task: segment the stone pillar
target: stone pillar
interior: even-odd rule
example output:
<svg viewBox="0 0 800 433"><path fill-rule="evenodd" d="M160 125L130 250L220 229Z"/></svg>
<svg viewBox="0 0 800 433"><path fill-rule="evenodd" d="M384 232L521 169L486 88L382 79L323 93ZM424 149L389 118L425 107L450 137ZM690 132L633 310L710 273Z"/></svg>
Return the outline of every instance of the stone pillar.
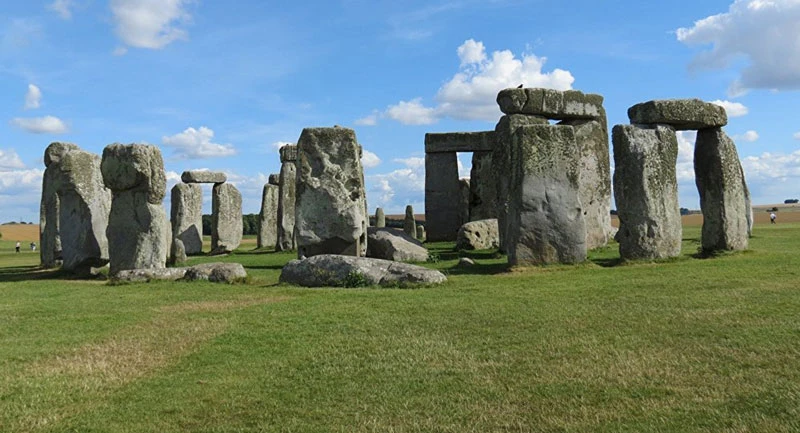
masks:
<svg viewBox="0 0 800 433"><path fill-rule="evenodd" d="M55 142L47 147L44 154L44 163L46 167L43 177L41 202L40 207L40 237L39 244L41 265L45 268L53 268L62 265L62 250L59 232L59 210L60 206L58 194L58 189L62 182L62 176L60 170L60 164L63 157L67 152L80 149L76 144Z"/></svg>
<svg viewBox="0 0 800 433"><path fill-rule="evenodd" d="M734 142L718 127L698 130L694 153L694 167L697 187L700 197L700 204L703 215L702 248L704 252L710 252L730 250L744 250L748 248L749 216L746 205L745 182L741 165Z"/></svg>
<svg viewBox="0 0 800 433"><path fill-rule="evenodd" d="M278 226L277 213L279 198L279 186L273 183L269 183L263 186L261 209L259 215L257 248L274 247L277 242L277 230ZM278 183L278 179L274 180ZM272 175L269 179L272 180Z"/></svg>
<svg viewBox="0 0 800 433"><path fill-rule="evenodd" d="M378 228L383 228L386 226L385 215L383 210L380 206L376 209L375 216L376 221L375 226Z"/></svg>
<svg viewBox="0 0 800 433"><path fill-rule="evenodd" d="M459 228L464 224L470 221L470 195L471 197L470 179L459 179Z"/></svg>
<svg viewBox="0 0 800 433"><path fill-rule="evenodd" d="M202 188L197 184L178 183L171 189L171 226L173 235L173 239L179 239L183 247L183 253L187 255L198 254L202 252L203 241L202 234Z"/></svg>
<svg viewBox="0 0 800 433"><path fill-rule="evenodd" d="M568 126L531 125L518 128L512 137L511 152L513 156L510 179L507 239L508 259L510 265L536 265L558 263L578 263L586 260L586 227L579 196L579 151L573 128Z"/></svg>
<svg viewBox="0 0 800 433"><path fill-rule="evenodd" d="M623 259L659 259L679 256L681 251L682 229L677 189L676 168L678 145L675 130L669 126L616 125L612 132L614 151L615 170L613 180L615 197L620 225L616 238L619 243L620 255Z"/></svg>
<svg viewBox="0 0 800 433"><path fill-rule="evenodd" d="M129 145L111 144L104 149L101 167L104 183L112 192L112 201L107 232L110 257L110 271L112 275L123 270L164 268L167 258L169 241L166 214L162 205L166 192L166 177L161 153L157 147L151 145L133 144Z"/></svg>
<svg viewBox="0 0 800 433"><path fill-rule="evenodd" d="M497 191L494 178L492 174L492 152L487 152L474 152L472 158L472 166L470 175L469 220L472 221L497 218Z"/></svg>
<svg viewBox="0 0 800 433"><path fill-rule="evenodd" d="M425 186L425 206L427 237L429 241L455 241L460 224L460 187L458 173L457 157L455 151L446 153L426 153L425 160L426 167Z"/></svg>
<svg viewBox="0 0 800 433"><path fill-rule="evenodd" d="M297 147L298 151L295 218L298 254L300 258L323 254L336 254L356 256L365 256L367 245L367 217L365 205L365 192L359 147L354 130L348 128L334 127L330 128L307 128L302 131Z"/></svg>
<svg viewBox="0 0 800 433"><path fill-rule="evenodd" d="M243 232L242 205L242 195L234 185L227 183L221 184L215 184L212 190L212 225L211 244L212 254L220 254L232 252L240 245Z"/></svg>
<svg viewBox="0 0 800 433"><path fill-rule="evenodd" d="M425 227L422 225L417 225L416 228L416 238L421 241L424 242L426 237L425 234Z"/></svg>
<svg viewBox="0 0 800 433"><path fill-rule="evenodd" d="M276 251L291 251L296 249L295 217L297 169L296 163L297 159L297 146L293 145L285 145L280 150L281 167L279 183L279 195L277 221L278 221Z"/></svg>
<svg viewBox="0 0 800 433"><path fill-rule="evenodd" d="M408 235L412 237L416 237L416 223L415 219L414 212L412 205L407 205L405 209L404 224L404 232Z"/></svg>

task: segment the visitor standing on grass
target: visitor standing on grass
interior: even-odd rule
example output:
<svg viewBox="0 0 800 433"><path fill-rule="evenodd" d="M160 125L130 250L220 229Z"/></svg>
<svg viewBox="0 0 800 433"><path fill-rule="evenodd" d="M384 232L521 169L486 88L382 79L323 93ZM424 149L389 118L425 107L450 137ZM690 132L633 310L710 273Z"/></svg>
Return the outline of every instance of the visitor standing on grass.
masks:
<svg viewBox="0 0 800 433"><path fill-rule="evenodd" d="M21 242L17 241L15 247L16 253L20 253L20 243Z"/></svg>
<svg viewBox="0 0 800 433"><path fill-rule="evenodd" d="M770 214L770 218L771 224L776 224L776 219L777 217L775 213L774 212Z"/></svg>

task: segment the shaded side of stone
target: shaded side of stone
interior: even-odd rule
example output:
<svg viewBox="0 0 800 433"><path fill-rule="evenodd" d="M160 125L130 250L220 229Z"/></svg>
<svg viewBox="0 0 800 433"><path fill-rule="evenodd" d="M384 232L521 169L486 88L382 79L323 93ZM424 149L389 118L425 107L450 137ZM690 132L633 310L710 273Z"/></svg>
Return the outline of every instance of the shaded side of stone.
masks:
<svg viewBox="0 0 800 433"><path fill-rule="evenodd" d="M243 230L242 207L242 196L238 189L232 184L224 183L226 184L215 184L212 190L212 224L211 247L213 254L221 254L231 252L238 248L242 239Z"/></svg>
<svg viewBox="0 0 800 433"><path fill-rule="evenodd" d="M458 166L456 153L428 153L425 157L426 170L425 175L425 209L427 233L429 241L454 241L461 223L460 198L460 187L458 173Z"/></svg>
<svg viewBox="0 0 800 433"><path fill-rule="evenodd" d="M470 179L459 179L459 227L464 224L470 221L470 195L471 197Z"/></svg>
<svg viewBox="0 0 800 433"><path fill-rule="evenodd" d="M277 244L278 218L279 187L272 184L266 184L263 188L261 209L259 215L257 247L260 248L273 247Z"/></svg>
<svg viewBox="0 0 800 433"><path fill-rule="evenodd" d="M59 213L60 205L57 190L57 180L55 179L58 175L58 167L46 168L43 176L42 195L40 207L40 237L39 242L41 266L47 269L56 267L61 265L62 253L61 242L59 232Z"/></svg>
<svg viewBox="0 0 800 433"><path fill-rule="evenodd" d="M470 176L469 217L470 221L497 218L497 190L495 186L495 180L492 173L492 152L474 152L472 158L472 166Z"/></svg>
<svg viewBox="0 0 800 433"><path fill-rule="evenodd" d="M200 186L196 184L178 183L171 189L171 219L173 238L181 240L186 255L191 255L202 253L202 190Z"/></svg>
<svg viewBox="0 0 800 433"><path fill-rule="evenodd" d="M282 163L280 174L277 218L277 239L275 247L276 251L292 251L296 249L295 216L297 167L294 160L288 160Z"/></svg>

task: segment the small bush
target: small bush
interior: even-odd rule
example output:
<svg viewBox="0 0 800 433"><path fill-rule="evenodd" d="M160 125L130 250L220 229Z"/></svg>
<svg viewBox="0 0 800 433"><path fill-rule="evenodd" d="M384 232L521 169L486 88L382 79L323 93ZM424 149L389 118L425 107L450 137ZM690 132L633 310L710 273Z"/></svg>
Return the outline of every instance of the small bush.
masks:
<svg viewBox="0 0 800 433"><path fill-rule="evenodd" d="M428 255L427 262L430 263L438 263L441 259L440 255L438 252L434 251L430 251Z"/></svg>
<svg viewBox="0 0 800 433"><path fill-rule="evenodd" d="M367 279L364 274L358 271L352 271L348 273L343 282L343 287L348 288L369 287L370 283Z"/></svg>

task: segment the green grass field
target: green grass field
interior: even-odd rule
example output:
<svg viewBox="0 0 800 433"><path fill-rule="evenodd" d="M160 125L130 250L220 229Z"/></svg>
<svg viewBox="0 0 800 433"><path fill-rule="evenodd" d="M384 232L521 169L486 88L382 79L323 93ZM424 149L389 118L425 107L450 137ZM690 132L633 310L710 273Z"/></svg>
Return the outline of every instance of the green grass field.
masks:
<svg viewBox="0 0 800 433"><path fill-rule="evenodd" d="M530 432L800 432L800 223L757 226L749 252L697 259L699 227L685 228L684 257L660 263L618 264L616 247L593 252L589 264L507 271L503 260L488 252L473 253L477 267L456 269L457 254L447 252L448 244L435 244L443 260L431 265L449 273L450 281L441 287L414 289L303 289L276 284L281 267L293 255L243 250L221 260L243 262L252 277L247 284L165 283L110 285L101 280L76 280L55 272L36 271L39 256L28 251L15 255L11 241L0 241L0 432L259 432L263 431L412 432Z"/></svg>

